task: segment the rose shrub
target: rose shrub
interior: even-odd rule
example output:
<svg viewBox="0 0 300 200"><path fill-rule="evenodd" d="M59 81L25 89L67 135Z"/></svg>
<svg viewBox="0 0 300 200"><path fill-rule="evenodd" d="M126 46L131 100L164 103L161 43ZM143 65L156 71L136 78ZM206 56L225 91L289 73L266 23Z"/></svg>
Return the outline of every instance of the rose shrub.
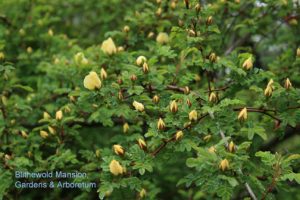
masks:
<svg viewBox="0 0 300 200"><path fill-rule="evenodd" d="M300 123L300 27L299 23L300 3L294 0L183 0L149 0L145 1L129 0L92 1L74 0L61 1L31 0L5 0L0 3L0 199L210 199L299 199L300 167L299 141ZM40 189L19 189L15 187L15 171L42 172L48 171L85 172L88 176L84 178L74 178L71 182L97 182L97 188L67 189L52 188ZM36 181L58 181L41 179Z"/></svg>

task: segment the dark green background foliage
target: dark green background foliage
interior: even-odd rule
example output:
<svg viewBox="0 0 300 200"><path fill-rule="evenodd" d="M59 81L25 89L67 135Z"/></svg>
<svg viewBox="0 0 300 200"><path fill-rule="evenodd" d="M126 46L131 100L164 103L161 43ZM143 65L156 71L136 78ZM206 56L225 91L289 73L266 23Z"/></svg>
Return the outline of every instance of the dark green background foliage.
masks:
<svg viewBox="0 0 300 200"><path fill-rule="evenodd" d="M175 0L150 1L120 0L0 0L0 199L95 199L99 198L120 199L300 199L299 185L300 181L300 137L300 48L300 18L300 3L296 0L221 0L217 1ZM16 189L14 174L16 170L35 172L62 170L68 172L75 171L88 172L88 178L74 181L97 182L97 189ZM100 76L102 67L107 73L107 79L101 77L102 87L98 90L89 90L84 87L83 80L90 71L95 71ZM125 49L112 55L105 54L101 49L101 43L110 36L117 46ZM117 160L127 172L117 176L112 174L109 167L111 160ZM149 72L145 73L136 63L136 58L141 55L146 56ZM167 32L169 40L166 44L157 43L156 36L162 32ZM89 64L76 63L75 54L82 52ZM125 151L124 156L117 155L112 148L115 143L121 145ZM141 113L132 106L133 100L145 105L145 110ZM247 107L247 120L238 120L239 111ZM172 100L177 100L178 112L170 112L169 105ZM272 95L263 95L271 78L274 82L271 86ZM157 129L158 118L163 118L166 127L162 130ZM199 118L190 122L189 113L195 109ZM253 67L247 70L243 66L249 57L253 63ZM142 149L137 143L137 139L144 139L148 148ZM221 170L220 162L226 158L230 165ZM176 140L174 134L181 130L184 136ZM55 114L60 109L63 113L62 119L57 119ZM128 133L123 132L124 123L129 123ZM159 103L155 103L152 99L156 95L160 97ZM49 137L41 137L40 131L46 131ZM52 116L46 120L43 116L44 111ZM293 86L285 86L287 77ZM56 132L51 134L47 127L52 127ZM131 29L127 32L122 29L126 25ZM213 94L217 95L212 99L208 98Z"/></svg>

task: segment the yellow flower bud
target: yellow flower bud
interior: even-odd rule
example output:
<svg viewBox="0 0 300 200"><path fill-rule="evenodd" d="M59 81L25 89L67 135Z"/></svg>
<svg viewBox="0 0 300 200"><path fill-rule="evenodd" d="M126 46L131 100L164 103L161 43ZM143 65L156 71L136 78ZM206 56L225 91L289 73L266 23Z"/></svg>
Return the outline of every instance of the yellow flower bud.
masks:
<svg viewBox="0 0 300 200"><path fill-rule="evenodd" d="M118 161L114 160L112 160L109 165L110 171L112 174L116 176L124 173L124 169L123 168Z"/></svg>
<svg viewBox="0 0 300 200"><path fill-rule="evenodd" d="M5 160L11 160L12 158L12 156L8 154L5 154L4 157Z"/></svg>
<svg viewBox="0 0 300 200"><path fill-rule="evenodd" d="M19 31L19 34L22 36L24 36L26 33L24 29L22 27Z"/></svg>
<svg viewBox="0 0 300 200"><path fill-rule="evenodd" d="M232 140L228 145L228 151L232 153L235 152L235 148L236 148L234 143Z"/></svg>
<svg viewBox="0 0 300 200"><path fill-rule="evenodd" d="M253 64L252 57L250 57L244 61L242 65L242 67L246 69L247 70L251 69L253 66Z"/></svg>
<svg viewBox="0 0 300 200"><path fill-rule="evenodd" d="M28 134L24 131L22 129L21 134L21 136L26 139L27 137L28 139Z"/></svg>
<svg viewBox="0 0 300 200"><path fill-rule="evenodd" d="M158 103L160 98L158 97L160 96L155 95L152 99L152 100L154 103Z"/></svg>
<svg viewBox="0 0 300 200"><path fill-rule="evenodd" d="M123 46L119 46L117 49L118 52L123 52L125 50Z"/></svg>
<svg viewBox="0 0 300 200"><path fill-rule="evenodd" d="M165 124L163 120L161 119L163 118L159 118L158 123L157 121L157 126L158 130L164 130L165 126Z"/></svg>
<svg viewBox="0 0 300 200"><path fill-rule="evenodd" d="M192 121L196 121L198 117L197 111L196 110L192 110L189 114L189 120Z"/></svg>
<svg viewBox="0 0 300 200"><path fill-rule="evenodd" d="M287 89L290 89L292 87L292 83L290 81L288 77L285 81L284 87Z"/></svg>
<svg viewBox="0 0 300 200"><path fill-rule="evenodd" d="M184 135L183 131L177 131L175 135L175 139L176 141L180 140L183 136Z"/></svg>
<svg viewBox="0 0 300 200"><path fill-rule="evenodd" d="M123 27L123 31L126 33L128 33L130 31L130 27L127 25Z"/></svg>
<svg viewBox="0 0 300 200"><path fill-rule="evenodd" d="M5 56L6 55L2 52L0 52L0 60L4 60Z"/></svg>
<svg viewBox="0 0 300 200"><path fill-rule="evenodd" d="M215 53L210 53L209 58L209 59L211 62L215 62L217 59L217 57Z"/></svg>
<svg viewBox="0 0 300 200"><path fill-rule="evenodd" d="M122 90L119 90L118 94L118 98L119 100L123 100L124 96L123 98L123 94Z"/></svg>
<svg viewBox="0 0 300 200"><path fill-rule="evenodd" d="M156 15L159 16L162 14L162 9L163 8L159 7L156 12Z"/></svg>
<svg viewBox="0 0 300 200"><path fill-rule="evenodd" d="M117 144L118 145L113 145L113 149L116 154L121 156L124 155L125 152L122 146Z"/></svg>
<svg viewBox="0 0 300 200"><path fill-rule="evenodd" d="M177 100L173 100L170 104L170 106L169 107L171 112L176 113L178 111L178 107L176 101Z"/></svg>
<svg viewBox="0 0 300 200"><path fill-rule="evenodd" d="M158 4L161 4L162 0L156 0L157 5Z"/></svg>
<svg viewBox="0 0 300 200"><path fill-rule="evenodd" d="M209 133L209 135L204 136L203 139L205 142L208 142L211 138L212 137Z"/></svg>
<svg viewBox="0 0 300 200"><path fill-rule="evenodd" d="M213 22L213 17L211 16L209 16L206 21L207 26L208 25L211 25Z"/></svg>
<svg viewBox="0 0 300 200"><path fill-rule="evenodd" d="M147 58L144 56L140 56L136 59L136 63L138 66L142 66L146 61L147 63Z"/></svg>
<svg viewBox="0 0 300 200"><path fill-rule="evenodd" d="M79 53L75 54L74 59L75 63L78 65L86 66L88 64L88 60L84 55L82 52L77 52Z"/></svg>
<svg viewBox="0 0 300 200"><path fill-rule="evenodd" d="M56 134L56 131L53 127L49 126L48 125L48 129L51 134L54 135Z"/></svg>
<svg viewBox="0 0 300 200"><path fill-rule="evenodd" d="M91 90L100 89L101 87L101 81L98 76L96 72L92 71L86 76L85 77L83 83L85 88L89 90Z"/></svg>
<svg viewBox="0 0 300 200"><path fill-rule="evenodd" d="M97 158L99 158L101 155L101 153L100 149L97 149L95 152Z"/></svg>
<svg viewBox="0 0 300 200"><path fill-rule="evenodd" d="M144 111L144 105L143 104L136 101L135 102L134 100L133 105L137 111L142 112Z"/></svg>
<svg viewBox="0 0 300 200"><path fill-rule="evenodd" d="M149 67L147 63L145 62L143 65L143 71L144 73L148 73L149 71Z"/></svg>
<svg viewBox="0 0 300 200"><path fill-rule="evenodd" d="M138 139L138 141L137 141L140 148L144 150L145 150L147 146L145 141L142 139Z"/></svg>
<svg viewBox="0 0 300 200"><path fill-rule="evenodd" d="M191 101L189 100L191 99L187 99L186 102L189 107L193 106L192 105Z"/></svg>
<svg viewBox="0 0 300 200"><path fill-rule="evenodd" d="M196 12L199 13L201 9L201 7L200 3L197 3L195 7Z"/></svg>
<svg viewBox="0 0 300 200"><path fill-rule="evenodd" d="M245 121L247 118L247 108L246 107L242 109L238 115L238 120L243 121Z"/></svg>
<svg viewBox="0 0 300 200"><path fill-rule="evenodd" d="M298 47L296 53L297 57L300 57L300 47Z"/></svg>
<svg viewBox="0 0 300 200"><path fill-rule="evenodd" d="M164 32L161 32L157 35L156 39L157 43L161 44L165 44L169 42L169 38L168 34Z"/></svg>
<svg viewBox="0 0 300 200"><path fill-rule="evenodd" d="M111 37L109 38L108 39L103 41L101 46L101 50L106 54L111 55L116 53L117 51L117 49L114 42L112 38Z"/></svg>
<svg viewBox="0 0 300 200"><path fill-rule="evenodd" d="M147 37L148 39L149 37L149 39L154 37L154 33L153 32L149 32L148 36Z"/></svg>
<svg viewBox="0 0 300 200"><path fill-rule="evenodd" d="M274 89L273 84L274 83L273 79L269 79L271 80L269 81L266 88L264 92L264 95L268 97L271 96Z"/></svg>
<svg viewBox="0 0 300 200"><path fill-rule="evenodd" d="M123 126L123 133L127 133L129 131L129 127L128 123L124 123Z"/></svg>
<svg viewBox="0 0 300 200"><path fill-rule="evenodd" d="M28 46L30 47L27 47L27 53L30 54L31 54L33 50L32 47Z"/></svg>
<svg viewBox="0 0 300 200"><path fill-rule="evenodd" d="M137 76L134 74L132 74L130 78L132 82L133 80L133 82L137 80Z"/></svg>
<svg viewBox="0 0 300 200"><path fill-rule="evenodd" d="M211 92L210 96L209 97L209 101L213 103L217 101L217 96L215 92Z"/></svg>
<svg viewBox="0 0 300 200"><path fill-rule="evenodd" d="M171 8L174 10L176 8L177 4L175 1L172 1L171 4Z"/></svg>
<svg viewBox="0 0 300 200"><path fill-rule="evenodd" d="M49 120L50 118L51 120L51 117L47 112L43 112L43 119Z"/></svg>
<svg viewBox="0 0 300 200"><path fill-rule="evenodd" d="M40 136L45 139L49 136L47 132L42 130L41 132L40 130Z"/></svg>
<svg viewBox="0 0 300 200"><path fill-rule="evenodd" d="M184 88L184 92L185 94L189 94L190 92L190 90L188 86L185 86Z"/></svg>
<svg viewBox="0 0 300 200"><path fill-rule="evenodd" d="M57 120L61 120L63 117L63 112L60 110L59 109L56 113L56 117L55 115L56 119Z"/></svg>
<svg viewBox="0 0 300 200"><path fill-rule="evenodd" d="M188 35L192 37L196 36L196 35L195 31L191 29L187 29L188 33Z"/></svg>
<svg viewBox="0 0 300 200"><path fill-rule="evenodd" d="M215 153L216 152L216 148L213 146L211 146L208 150L209 153Z"/></svg>
<svg viewBox="0 0 300 200"><path fill-rule="evenodd" d="M140 198L144 198L146 195L146 190L144 188L140 190L142 191L139 192L139 196Z"/></svg>
<svg viewBox="0 0 300 200"><path fill-rule="evenodd" d="M51 36L55 35L54 34L53 30L51 29L48 30L48 35Z"/></svg>
<svg viewBox="0 0 300 200"><path fill-rule="evenodd" d="M222 171L223 171L227 170L229 167L229 163L227 159L224 159L220 162L219 167Z"/></svg>
<svg viewBox="0 0 300 200"><path fill-rule="evenodd" d="M100 76L102 80L103 78L103 80L107 78L107 73L104 68L101 68Z"/></svg>

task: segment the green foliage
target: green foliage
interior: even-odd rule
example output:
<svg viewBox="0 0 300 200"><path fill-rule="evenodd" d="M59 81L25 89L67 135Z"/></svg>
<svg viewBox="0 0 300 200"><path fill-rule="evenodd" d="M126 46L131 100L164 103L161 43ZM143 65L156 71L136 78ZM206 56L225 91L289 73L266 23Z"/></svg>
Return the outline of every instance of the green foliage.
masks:
<svg viewBox="0 0 300 200"><path fill-rule="evenodd" d="M74 0L61 1L29 0L7 0L0 3L0 199L32 199L36 198L59 199L255 199L300 199L299 187L300 179L299 165L300 97L300 48L299 3L291 0L266 1L248 0L216 0L202 1L192 0L146 1L128 0L92 1ZM98 188L86 188L68 189L63 188L25 189L15 188L15 171L42 172L50 171L83 172L88 176L67 179L72 183L95 182ZM59 179L28 179L22 181L51 182ZM146 60L140 60L140 56L144 56Z"/></svg>

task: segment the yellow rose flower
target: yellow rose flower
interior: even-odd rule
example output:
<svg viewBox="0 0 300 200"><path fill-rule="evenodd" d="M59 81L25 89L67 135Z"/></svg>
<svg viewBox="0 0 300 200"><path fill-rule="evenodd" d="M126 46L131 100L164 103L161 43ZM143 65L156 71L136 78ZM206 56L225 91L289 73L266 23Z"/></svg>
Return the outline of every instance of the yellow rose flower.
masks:
<svg viewBox="0 0 300 200"><path fill-rule="evenodd" d="M85 76L84 80L83 84L84 82L84 87L87 89L91 90L100 89L101 87L101 81L98 76L96 72L92 71L86 76Z"/></svg>

